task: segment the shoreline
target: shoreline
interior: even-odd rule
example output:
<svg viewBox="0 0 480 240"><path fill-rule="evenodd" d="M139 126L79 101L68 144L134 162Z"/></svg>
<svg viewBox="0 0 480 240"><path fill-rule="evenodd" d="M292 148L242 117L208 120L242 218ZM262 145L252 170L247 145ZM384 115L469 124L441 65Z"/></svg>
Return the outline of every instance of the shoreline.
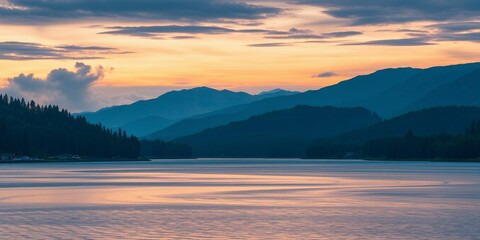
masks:
<svg viewBox="0 0 480 240"><path fill-rule="evenodd" d="M468 163L480 163L480 159L380 159L372 159L366 158L362 160L369 161L382 161L389 162L387 161L394 162L442 162L461 163L459 162Z"/></svg>
<svg viewBox="0 0 480 240"><path fill-rule="evenodd" d="M213 158L174 158L162 159L148 158L130 159L126 158L122 159L97 158L88 159L72 160L69 159L65 160L57 159L35 160L27 160L23 161L17 160L0 160L0 164L11 164L44 163L87 163L110 162L150 162L153 160L208 160L215 159ZM304 160L331 160L335 161L348 160L355 160L377 162L430 162L435 163L439 162L450 163L480 163L480 159L393 159L371 158L355 158L357 159L349 158L327 158L323 159L317 158L287 158L293 160L293 159ZM264 160L268 159L273 160L287 159L285 158L215 158L217 160L241 159L248 160L258 160L260 159Z"/></svg>
<svg viewBox="0 0 480 240"><path fill-rule="evenodd" d="M99 158L97 159L88 159L72 160L68 159L66 160L56 159L36 160L14 161L16 160L0 160L0 164L13 164L32 163L87 163L108 162L150 162L151 160L146 158L144 159L127 159L129 158L121 159L103 159Z"/></svg>

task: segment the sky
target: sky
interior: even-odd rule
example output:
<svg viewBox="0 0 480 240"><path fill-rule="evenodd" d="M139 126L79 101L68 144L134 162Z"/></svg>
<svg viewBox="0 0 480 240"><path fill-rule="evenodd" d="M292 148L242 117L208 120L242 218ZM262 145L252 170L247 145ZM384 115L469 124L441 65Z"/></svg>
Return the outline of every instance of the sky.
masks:
<svg viewBox="0 0 480 240"><path fill-rule="evenodd" d="M167 91L202 86L254 93L276 88L301 91L321 88L358 75L367 74L379 69L401 67L427 67L480 61L480 2L476 0L361 0L152 0L0 0L0 92L31 99L43 104L57 104L74 112L95 110L104 107L155 97Z"/></svg>

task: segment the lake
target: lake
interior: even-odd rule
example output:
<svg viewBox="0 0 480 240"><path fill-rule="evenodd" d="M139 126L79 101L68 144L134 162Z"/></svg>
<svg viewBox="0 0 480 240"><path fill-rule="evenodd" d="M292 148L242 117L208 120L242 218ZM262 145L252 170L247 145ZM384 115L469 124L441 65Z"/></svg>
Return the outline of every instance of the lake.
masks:
<svg viewBox="0 0 480 240"><path fill-rule="evenodd" d="M148 162L18 164L0 164L0 239L357 239L480 239L480 163L386 162L351 160L247 159L200 159L196 160L160 160Z"/></svg>

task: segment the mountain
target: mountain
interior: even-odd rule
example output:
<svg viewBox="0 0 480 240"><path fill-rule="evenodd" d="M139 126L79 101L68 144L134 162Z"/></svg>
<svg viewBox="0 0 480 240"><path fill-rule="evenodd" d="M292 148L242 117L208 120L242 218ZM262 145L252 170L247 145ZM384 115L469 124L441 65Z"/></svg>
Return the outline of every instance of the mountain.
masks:
<svg viewBox="0 0 480 240"><path fill-rule="evenodd" d="M420 110L427 105L416 105L420 102L425 101L427 102L432 101L429 107L444 106L444 103L435 104L436 100L431 98L431 94L439 89L444 89L453 85L457 85L456 89L466 87L466 82L462 80L472 74L474 76L470 84L480 87L480 79L475 77L480 69L480 63L472 63L470 64L465 64L442 67L434 67L423 70L414 76L403 82L394 86L378 95L369 98L362 101L351 102L346 105L358 104L378 113L385 117L391 117L414 110ZM468 91L462 91L461 95L469 96L478 99L477 95ZM463 98L468 101L456 101L455 103L459 105L472 105L472 102L465 98ZM447 101L447 106L449 102L453 103L454 96L450 96L446 95Z"/></svg>
<svg viewBox="0 0 480 240"><path fill-rule="evenodd" d="M264 91L258 94L258 96L260 96L263 98L268 98L282 96L287 96L300 93L301 92L294 91L290 91L282 89L277 89L279 88L268 91Z"/></svg>
<svg viewBox="0 0 480 240"><path fill-rule="evenodd" d="M461 106L480 106L480 68L474 71L455 81L441 86L433 90L418 100L408 106L404 111L411 111L417 109L427 108L435 106L450 106L454 105Z"/></svg>
<svg viewBox="0 0 480 240"><path fill-rule="evenodd" d="M341 105L346 101L351 101L364 99L368 96L376 95L409 78L422 70L417 69L407 68L400 68L398 69L389 69L381 70L369 75L362 76L358 76L349 80L318 90L287 96L274 97L265 99L248 104L239 105L202 115L192 117L178 122L164 129L158 131L146 136L149 139L160 139L171 140L179 137L197 133L205 129L229 123L230 122L244 120L250 117L271 111L291 108L297 105L303 104L316 106L327 105Z"/></svg>
<svg viewBox="0 0 480 240"><path fill-rule="evenodd" d="M438 107L410 112L394 118L380 122L374 125L337 136L326 138L319 140L308 149L307 156L311 158L314 157L320 158L343 157L352 152L360 151L363 145L368 142L380 139L398 138L403 137L409 132L417 136L434 136L442 134L455 135L465 132L466 127L470 125L472 122L480 119L480 107L468 107L451 106L447 107Z"/></svg>
<svg viewBox="0 0 480 240"><path fill-rule="evenodd" d="M333 136L353 130L362 128L379 122L380 118L375 114L362 108L313 107L307 106L297 106L291 109L271 112L249 118L249 119L206 130L200 133L176 139L175 142L183 143L192 147L195 156L200 157L302 157L307 146L314 140L323 137Z"/></svg>
<svg viewBox="0 0 480 240"><path fill-rule="evenodd" d="M292 95L269 98L246 104L234 106L209 113L196 116L178 122L166 128L151 134L147 138L171 139L200 132L205 129L235 121L245 120L249 117L271 111L290 108L297 105L324 106L329 105L343 107L364 107L377 113L384 118L390 118L414 110L419 110L425 107L429 107L449 105L453 103L457 105L478 106L478 92L474 89L479 89L480 83L477 79L480 63L464 64L429 68L425 69L401 68L380 70L368 75L358 76L331 86L320 89ZM448 96L449 88L455 89L456 97Z"/></svg>
<svg viewBox="0 0 480 240"><path fill-rule="evenodd" d="M155 99L139 101L132 104L105 108L93 113L87 113L79 114L87 118L88 122L97 123L102 123L104 126L115 129L121 127L126 127L128 132L137 136L141 136L163 128L177 120L200 114L206 113L236 105L248 103L273 96L284 95L289 95L295 93L290 91L281 90L271 93L260 95L252 95L242 92L235 92L227 90L220 90L204 87L176 91L172 91L164 94ZM154 121L155 117L159 122Z"/></svg>
<svg viewBox="0 0 480 240"><path fill-rule="evenodd" d="M88 113L82 114L89 122L96 123L100 123L112 129L121 128L125 130L130 134L141 136L163 128L173 123L174 119L178 119L227 107L243 103L255 101L254 97L248 94L239 92L233 92L225 90L221 91L205 87L201 87L187 90L172 91L162 95L155 99L139 101L129 105L115 106L102 109L94 113Z"/></svg>
<svg viewBox="0 0 480 240"><path fill-rule="evenodd" d="M107 127L116 128L136 120L151 116L159 116L168 119L179 119L220 109L235 105L251 102L257 99L253 96L242 92L234 92L226 90L217 90L205 87L200 87L192 89L177 91L172 91L164 94L155 99L139 101L132 104L112 107L106 109L102 109L94 113L88 113L84 115L89 122L96 123L101 123Z"/></svg>
<svg viewBox="0 0 480 240"><path fill-rule="evenodd" d="M480 107L471 107L449 106L447 107L437 107L410 112L388 120L385 120L375 125L337 137L334 141L345 143L361 143L375 139L395 137L403 137L408 131L412 131L415 135L424 136L442 134L457 134L462 133L471 122L480 118Z"/></svg>

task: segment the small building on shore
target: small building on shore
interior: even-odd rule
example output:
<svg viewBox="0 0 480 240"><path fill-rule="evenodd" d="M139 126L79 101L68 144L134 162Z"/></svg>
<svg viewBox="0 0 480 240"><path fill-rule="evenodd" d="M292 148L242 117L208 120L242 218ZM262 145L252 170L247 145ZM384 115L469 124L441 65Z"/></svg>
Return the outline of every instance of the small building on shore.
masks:
<svg viewBox="0 0 480 240"><path fill-rule="evenodd" d="M28 156L17 156L15 157L11 160L16 161L28 161L33 159Z"/></svg>
<svg viewBox="0 0 480 240"><path fill-rule="evenodd" d="M79 160L80 158L81 157L77 155L67 154L62 154L60 155L59 155L51 157L49 158L51 159L68 160Z"/></svg>
<svg viewBox="0 0 480 240"><path fill-rule="evenodd" d="M5 161L13 160L15 158L15 154L11 153L0 153L0 160Z"/></svg>

